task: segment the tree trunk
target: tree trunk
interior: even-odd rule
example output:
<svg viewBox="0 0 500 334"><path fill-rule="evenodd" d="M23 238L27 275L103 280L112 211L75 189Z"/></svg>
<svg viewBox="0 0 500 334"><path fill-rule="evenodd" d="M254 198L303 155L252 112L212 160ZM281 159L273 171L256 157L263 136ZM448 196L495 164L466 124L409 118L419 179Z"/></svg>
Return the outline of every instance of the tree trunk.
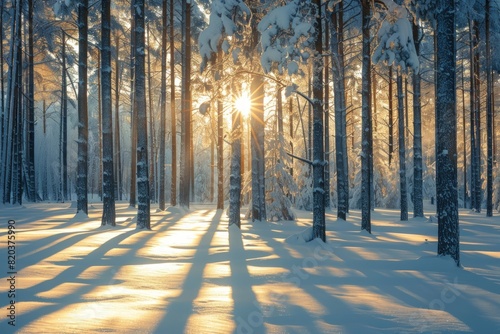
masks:
<svg viewBox="0 0 500 334"><path fill-rule="evenodd" d="M217 100L217 166L218 174L217 189L217 209L224 209L224 157L224 152L223 147L224 143L223 132L224 128L223 119L223 111L222 90L219 86L219 96ZM222 75L223 70L222 53L223 52L219 51L217 56L218 64L218 68L219 76Z"/></svg>
<svg viewBox="0 0 500 334"><path fill-rule="evenodd" d="M103 166L103 211L101 225L108 225L115 226L115 207L114 184L113 157L113 139L112 116L111 85L111 57L110 34L111 15L110 14L110 0L102 0L101 49L101 70L102 122Z"/></svg>
<svg viewBox="0 0 500 334"><path fill-rule="evenodd" d="M406 153L405 130L405 120L403 86L403 82L402 76L399 69L397 75L398 106L398 126L399 148L399 166L400 188L400 221L408 221L408 209L407 192L406 169Z"/></svg>
<svg viewBox="0 0 500 334"><path fill-rule="evenodd" d="M171 153L171 197L170 201L172 206L177 206L177 128L175 94L175 51L174 18L175 13L174 10L174 0L170 0L169 24L170 40L169 38L170 48L170 98L171 120L171 146L172 144Z"/></svg>
<svg viewBox="0 0 500 334"><path fill-rule="evenodd" d="M437 74L439 78L436 83L436 139L436 181L438 228L438 255L444 256L449 254L455 261L460 266L458 207L457 184L456 113L456 84L455 71L456 67L455 60L456 51L455 38L455 0L438 0L437 21Z"/></svg>
<svg viewBox="0 0 500 334"><path fill-rule="evenodd" d="M35 134L34 129L35 125L34 104L34 54L33 47L34 43L33 34L33 0L28 0L28 78L27 107L26 109L27 113L26 117L27 121L27 147L26 158L28 166L28 199L32 202L36 202L37 198L35 174ZM3 54L0 54L3 58Z"/></svg>
<svg viewBox="0 0 500 334"><path fill-rule="evenodd" d="M262 221L266 220L264 171L265 162L264 149L264 81L260 75L255 75L251 84L251 90L252 94L251 99L251 130L252 134L251 138L252 162L252 207L251 211L252 217L252 221Z"/></svg>
<svg viewBox="0 0 500 334"><path fill-rule="evenodd" d="M475 142L475 157L473 165L476 177L475 178L474 190L475 198L475 212L481 212L482 202L482 190L481 167L481 116L480 103L481 99L480 88L480 52L479 48L480 44L480 32L479 23L475 20L473 20L473 32L474 36L473 41L473 48L474 52L473 56L474 60L473 65L473 80L472 80L474 87L474 106Z"/></svg>
<svg viewBox="0 0 500 334"><path fill-rule="evenodd" d="M486 59L487 91L486 97L487 115L486 125L487 129L487 186L486 217L493 217L493 109L492 98L493 94L492 85L493 85L492 74L491 57L490 34L490 0L485 0L485 7L486 45Z"/></svg>
<svg viewBox="0 0 500 334"><path fill-rule="evenodd" d="M241 113L235 109L232 111L232 131L231 140L232 138L231 148L230 187L229 215L229 225L235 224L239 227L241 227L240 216L241 188L241 136L242 132L241 123ZM233 86L233 94L236 92Z"/></svg>
<svg viewBox="0 0 500 334"><path fill-rule="evenodd" d="M414 127L413 152L414 155L413 190L414 217L424 217L423 202L423 183L422 140L421 109L421 92L420 85L421 81L420 72L413 71L412 79L413 91L413 116L414 118L413 123ZM416 53L418 57L420 53L420 33L418 25L414 20L413 25L413 36L415 43Z"/></svg>
<svg viewBox="0 0 500 334"><path fill-rule="evenodd" d="M388 124L388 128L389 134L388 143L389 167L392 162L392 157L394 150L394 135L393 106L393 98L394 94L393 87L393 71L392 66L389 67L388 84L388 119L389 117Z"/></svg>
<svg viewBox="0 0 500 334"><path fill-rule="evenodd" d="M324 123L323 119L324 115L323 96L324 87L323 78L323 33L321 15L321 0L315 0L314 3L316 11L316 19L314 23L315 31L315 48L313 62L313 160L313 232L313 239L319 238L324 242L326 241L325 226L324 174L325 161L324 160L324 142L323 127Z"/></svg>
<svg viewBox="0 0 500 334"><path fill-rule="evenodd" d="M329 69L329 57L324 57L324 104L325 108L324 113L324 145L325 173L325 209L330 209L330 142L330 114L329 110L330 102ZM325 53L329 52L329 42L330 38L329 33L329 29L325 29ZM325 17L325 26L328 26L328 21Z"/></svg>
<svg viewBox="0 0 500 334"><path fill-rule="evenodd" d="M159 209L163 211L166 209L165 200L165 167L166 125L166 108L167 102L166 87L167 47L167 30L168 26L167 5L167 0L162 0L162 28L161 51L161 101L159 141L159 159L158 163L159 167L159 198L158 196Z"/></svg>
<svg viewBox="0 0 500 334"><path fill-rule="evenodd" d="M61 88L62 92L61 105L61 170L61 199L64 203L64 201L68 200L68 183L67 185L68 177L67 152L67 98L67 78L66 55L66 33L62 31L62 82Z"/></svg>
<svg viewBox="0 0 500 334"><path fill-rule="evenodd" d="M121 71L119 59L120 42L118 32L115 37L116 56L115 63L115 113L114 132L115 140L114 138L115 148L115 195L117 199L122 200L122 191L123 187L122 180L122 171L121 158L122 160L120 126L121 126L119 109L120 109L120 86Z"/></svg>
<svg viewBox="0 0 500 334"><path fill-rule="evenodd" d="M332 54L332 75L334 82L335 130L336 170L337 174L337 217L343 220L347 219L349 190L348 183L347 143L346 114L344 68L343 33L343 3L339 2L332 13L332 32L330 40L330 47Z"/></svg>
<svg viewBox="0 0 500 334"><path fill-rule="evenodd" d="M362 172L361 197L362 215L361 228L371 233L371 190L373 181L371 180L372 152L372 136L371 113L371 90L370 86L371 82L371 63L370 38L371 2L368 0L362 0L362 25L363 43L362 87L362 135L361 174Z"/></svg>
<svg viewBox="0 0 500 334"><path fill-rule="evenodd" d="M153 97L151 63L150 57L151 53L149 45L150 41L149 38L150 32L149 23L147 23L146 28L147 36L146 34L145 50L147 50L147 95L147 108L148 112L146 113L149 124L149 137L148 135L149 159L148 161L149 165L149 196L151 201L156 202L156 191L155 176L156 154L156 138L154 122L154 111L152 103Z"/></svg>
<svg viewBox="0 0 500 334"><path fill-rule="evenodd" d="M135 96L134 101L137 112L137 180L138 203L137 224L137 229L150 229L150 204L149 183L148 136L147 125L145 67L145 31L144 0L134 0L135 16L134 15L135 27L135 43L136 47L135 60Z"/></svg>
<svg viewBox="0 0 500 334"><path fill-rule="evenodd" d="M191 72L191 4L184 0L182 3L182 59L183 63L182 72L182 91L181 123L182 128L181 139L180 183L179 196L179 202L181 206L189 208L191 179L191 121L191 82L190 80Z"/></svg>
<svg viewBox="0 0 500 334"><path fill-rule="evenodd" d="M137 134L138 112L136 108L135 99L135 63L136 51L135 14L134 3L131 1L131 25L130 58L130 84L131 90L130 94L131 110L131 160L130 183L130 192L129 203L130 207L135 207L137 202L137 178L136 180L137 172Z"/></svg>
<svg viewBox="0 0 500 334"><path fill-rule="evenodd" d="M87 84L88 76L87 70L88 38L88 0L79 0L78 6L79 52L79 60L78 73L79 77L78 84L78 154L77 177L77 212L81 211L88 215L88 116L87 93L88 88Z"/></svg>

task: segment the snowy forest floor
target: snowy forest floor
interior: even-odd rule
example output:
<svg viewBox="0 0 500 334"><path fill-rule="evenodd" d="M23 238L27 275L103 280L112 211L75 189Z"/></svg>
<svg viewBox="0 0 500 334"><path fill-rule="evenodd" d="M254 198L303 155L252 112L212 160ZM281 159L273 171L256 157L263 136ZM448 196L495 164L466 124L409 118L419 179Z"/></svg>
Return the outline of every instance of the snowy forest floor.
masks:
<svg viewBox="0 0 500 334"><path fill-rule="evenodd" d="M327 244L316 241L304 244L300 233L311 226L311 212L297 211L299 219L293 222L242 222L242 230L228 227L226 213L207 205L193 205L189 212L170 207L166 212L152 212L152 231L136 230L134 218L137 210L117 202L117 227L100 227L101 203L93 203L88 217L76 214L70 203L39 203L15 207L0 207L1 230L0 293L0 333L320 333L500 333L500 215L491 218L464 210L460 212L461 253L462 267L458 268L449 257L437 257L437 224L435 219L411 219L407 222L399 222L399 211L378 209L373 212L372 235L360 230L360 212L353 209L347 221L337 221L334 212L327 213ZM15 327L8 324L9 284L7 257L8 219L16 221ZM434 208L428 205L426 214L432 214Z"/></svg>

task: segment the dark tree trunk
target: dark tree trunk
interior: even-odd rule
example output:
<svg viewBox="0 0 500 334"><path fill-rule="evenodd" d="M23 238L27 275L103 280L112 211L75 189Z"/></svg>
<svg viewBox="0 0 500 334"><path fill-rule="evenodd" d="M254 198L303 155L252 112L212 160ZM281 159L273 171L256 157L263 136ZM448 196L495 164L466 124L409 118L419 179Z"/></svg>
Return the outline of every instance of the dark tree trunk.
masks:
<svg viewBox="0 0 500 334"><path fill-rule="evenodd" d="M398 104L398 126L399 148L399 166L400 188L400 221L408 221L408 209L407 192L406 169L406 152L405 129L405 114L403 89L402 76L398 69L397 78Z"/></svg>
<svg viewBox="0 0 500 334"><path fill-rule="evenodd" d="M66 51L66 33L62 30L62 75L61 88L62 92L61 103L61 121L60 125L61 133L61 199L64 203L64 201L68 200L68 186L67 182L68 178L67 151L67 108L68 110L67 101L67 74Z"/></svg>
<svg viewBox="0 0 500 334"><path fill-rule="evenodd" d="M217 100L217 168L218 172L217 191L217 209L224 209L224 159L223 155L224 155L223 147L224 143L223 132L223 103L221 94L223 89L219 88L219 97ZM223 67L222 57L222 53L220 50L217 57L218 62L218 66L219 76L222 75Z"/></svg>
<svg viewBox="0 0 500 334"><path fill-rule="evenodd" d="M324 108L324 138L324 148L325 170L324 174L325 182L325 210L330 208L330 121L330 114L329 109L330 103L329 68L329 57L325 57L324 60ZM325 29L325 53L329 53L329 29ZM325 17L325 27L328 27L328 21Z"/></svg>
<svg viewBox="0 0 500 334"><path fill-rule="evenodd" d="M28 198L30 202L36 202L37 198L35 174L35 134L34 130L35 126L34 99L34 52L33 47L34 43L33 32L33 0L28 0L28 84L26 116L27 124L27 141L26 156L28 173L27 177L28 193Z"/></svg>
<svg viewBox="0 0 500 334"><path fill-rule="evenodd" d="M79 77L78 84L78 154L77 177L77 212L83 211L86 214L88 214L88 116L87 93L88 88L87 84L88 76L87 72L88 36L88 0L79 0L78 5L79 52L79 60L78 73Z"/></svg>
<svg viewBox="0 0 500 334"><path fill-rule="evenodd" d="M255 75L251 84L252 99L251 116L251 128L252 172L252 210L251 208L252 221L262 221L266 220L264 171L265 166L264 143L264 81L260 75Z"/></svg>
<svg viewBox="0 0 500 334"><path fill-rule="evenodd" d="M232 113L232 133L231 137L232 141L231 148L230 187L229 216L229 225L235 224L239 227L241 227L240 216L241 188L241 136L242 132L241 121L241 113L235 109ZM234 86L233 88L233 94L234 92Z"/></svg>
<svg viewBox="0 0 500 334"><path fill-rule="evenodd" d="M414 153L413 192L414 217L424 217L423 202L423 181L422 140L421 109L421 90L420 85L421 81L420 72L414 71L412 76L413 90L413 113L414 121L413 119L414 130L413 149ZM413 36L415 43L415 48L418 56L420 53L420 34L418 25L413 21Z"/></svg>
<svg viewBox="0 0 500 334"><path fill-rule="evenodd" d="M394 94L393 87L393 71L392 66L389 67L388 86L388 127L389 135L388 142L389 148L388 146L389 153L388 151L389 159L389 167L392 162L392 157L394 150L394 124L393 117L394 119L393 112L393 98Z"/></svg>
<svg viewBox="0 0 500 334"><path fill-rule="evenodd" d="M181 126L182 126L181 141L180 181L179 196L179 204L184 207L189 208L190 197L191 179L191 106L191 46L191 4L184 0L182 3L182 58L183 62L182 73L182 87Z"/></svg>
<svg viewBox="0 0 500 334"><path fill-rule="evenodd" d="M151 64L151 51L149 46L150 40L149 38L150 34L149 22L148 24L147 22L146 27L147 36L146 34L145 50L147 50L147 61L145 62L147 65L147 108L148 112L146 113L147 117L147 121L149 121L149 128L148 143L149 151L148 155L149 159L148 161L149 165L149 193L150 201L156 202L155 166L156 164L156 138L154 122L154 111L152 103L153 97L152 79Z"/></svg>
<svg viewBox="0 0 500 334"><path fill-rule="evenodd" d="M490 0L485 0L485 7L486 45L486 61L487 89L486 100L487 118L486 122L487 132L487 181L486 194L487 198L486 205L486 217L493 217L493 107L492 100L493 92L492 87L493 83L492 76L491 57L490 34Z"/></svg>
<svg viewBox="0 0 500 334"><path fill-rule="evenodd" d="M335 7L332 13L332 32L330 40L330 47L332 54L332 74L334 82L335 128L336 171L337 173L337 217L341 219L346 220L348 209L349 190L348 181L347 142L346 117L345 83L344 78L344 61L343 38L343 3L339 2Z"/></svg>
<svg viewBox="0 0 500 334"><path fill-rule="evenodd" d="M144 0L134 0L135 16L134 15L135 27L135 43L136 47L135 60L135 96L134 101L137 112L137 185L138 200L137 229L150 229L150 205L149 182L148 140L146 102L145 61L145 31Z"/></svg>
<svg viewBox="0 0 500 334"><path fill-rule="evenodd" d="M436 104L436 181L438 228L438 255L450 255L455 261L460 266L457 180L456 113L456 84L455 71L456 67L455 60L456 55L455 34L455 0L438 0L437 23L437 71Z"/></svg>
<svg viewBox="0 0 500 334"><path fill-rule="evenodd" d="M174 0L170 0L169 7L169 30L170 34L169 38L170 50L170 98L171 120L171 146L172 144L171 153L171 197L170 201L172 206L177 206L177 124L175 96L175 47L174 24L174 18L175 14L174 9Z"/></svg>
<svg viewBox="0 0 500 334"><path fill-rule="evenodd" d="M362 0L362 27L363 41L362 52L363 56L362 77L362 135L361 172L362 176L361 193L362 219L361 224L361 228L371 233L371 192L373 180L371 180L372 152L372 135L371 112L371 63L370 36L371 4L369 0Z"/></svg>
<svg viewBox="0 0 500 334"><path fill-rule="evenodd" d="M135 14L134 3L131 2L131 25L130 58L130 84L131 90L130 94L131 110L131 160L130 183L130 192L129 203L130 207L135 207L137 202L137 186L136 182L137 170L137 133L138 113L135 102L135 63L136 51Z"/></svg>
<svg viewBox="0 0 500 334"><path fill-rule="evenodd" d="M101 48L101 71L102 121L103 167L103 212L101 225L108 225L115 226L115 207L114 184L113 155L113 139L112 116L111 85L111 52L110 39L111 41L110 30L111 19L110 10L110 0L102 0Z"/></svg>
<svg viewBox="0 0 500 334"><path fill-rule="evenodd" d="M162 27L161 50L161 103L160 120L159 143L159 159L158 163L159 167L159 195L158 199L159 205L159 209L163 211L166 209L165 200L165 167L166 133L166 117L167 107L166 109L167 101L166 88L167 80L166 76L167 58L167 31L168 27L167 4L167 0L162 0Z"/></svg>
<svg viewBox="0 0 500 334"><path fill-rule="evenodd" d="M324 137L323 132L324 118L323 93L324 89L323 76L323 45L322 36L323 38L321 0L315 0L316 18L314 25L316 33L315 36L315 48L313 62L313 156L313 235L313 239L319 238L324 242L326 241L325 226L324 174L324 169L325 165L324 158Z"/></svg>
<svg viewBox="0 0 500 334"><path fill-rule="evenodd" d="M120 126L121 126L119 109L120 109L120 86L121 71L119 59L120 42L118 33L115 38L116 55L115 64L115 113L114 132L115 140L114 138L115 148L115 195L117 199L122 200L122 191L123 187L122 180L122 169L121 158L122 160Z"/></svg>
<svg viewBox="0 0 500 334"><path fill-rule="evenodd" d="M481 212L482 202L482 190L481 167L481 116L480 103L481 99L480 88L480 52L479 48L480 44L480 32L479 23L475 20L473 20L473 47L474 52L473 56L474 60L473 65L473 80L472 80L474 87L474 108L475 140L474 161L472 166L475 170L475 181L474 185L475 207L476 212Z"/></svg>

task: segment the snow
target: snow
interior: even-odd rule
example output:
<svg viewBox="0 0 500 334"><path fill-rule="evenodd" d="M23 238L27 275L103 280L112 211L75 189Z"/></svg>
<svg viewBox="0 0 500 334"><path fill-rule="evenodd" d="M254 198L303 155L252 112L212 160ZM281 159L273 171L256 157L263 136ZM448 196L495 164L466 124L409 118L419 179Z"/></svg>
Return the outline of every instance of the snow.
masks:
<svg viewBox="0 0 500 334"><path fill-rule="evenodd" d="M189 211L171 207L162 212L151 207L152 231L135 229L136 210L124 202L117 202L116 227L100 227L102 203L89 204L89 215L75 214L76 210L67 203L27 203L23 207L5 206L0 208L0 221L15 220L16 242L16 327L8 326L7 309L9 302L7 291L7 228L5 223L0 232L2 247L0 307L5 311L0 319L0 333L255 333L494 333L500 330L500 215L490 218L466 210L460 211L461 259L462 267L457 267L450 257L436 257L437 225L434 219L411 219L405 223L398 220L399 210L376 209L372 214L372 234L360 230L361 213L352 209L346 221L337 219L334 212L326 213L327 243L316 240L305 242L311 235L312 213L296 210L297 221L255 222L243 220L241 230L234 226L228 227L228 219L224 213L210 205L191 204ZM426 215L435 213L435 207L426 202Z"/></svg>

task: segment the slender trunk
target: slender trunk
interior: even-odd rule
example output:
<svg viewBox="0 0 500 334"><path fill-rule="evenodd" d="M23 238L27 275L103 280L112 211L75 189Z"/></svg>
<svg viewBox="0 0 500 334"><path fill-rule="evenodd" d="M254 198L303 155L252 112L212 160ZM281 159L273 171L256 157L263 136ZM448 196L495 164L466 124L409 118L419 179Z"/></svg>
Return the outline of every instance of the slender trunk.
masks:
<svg viewBox="0 0 500 334"><path fill-rule="evenodd" d="M0 115L0 131L1 136L0 145L0 159L1 157L0 166L0 186L3 188L4 183L3 174L5 166L6 160L3 160L4 154L4 146L7 139L5 123L6 117L7 112L5 108L5 89L4 66L4 56L3 41L0 45L0 103L1 114ZM4 4L4 0L2 0L0 4L0 36L3 36L4 32L3 22Z"/></svg>
<svg viewBox="0 0 500 334"><path fill-rule="evenodd" d="M68 183L67 185L68 177L67 152L67 113L68 109L67 102L68 102L67 95L67 78L66 55L66 34L63 30L62 33L62 87L61 85L62 93L61 123L61 160L61 190L62 202L68 200Z"/></svg>
<svg viewBox="0 0 500 334"><path fill-rule="evenodd" d="M148 92L147 97L148 97L147 101L147 117L149 121L149 134L148 138L149 154L149 192L151 201L155 202L156 200L155 170L154 169L156 162L156 145L154 119L154 112L152 104L153 96L151 66L151 60L150 56L151 54L149 46L149 36L150 32L149 23L145 25L147 34L146 39L145 50L147 50L147 88Z"/></svg>
<svg viewBox="0 0 500 334"><path fill-rule="evenodd" d="M115 151L115 195L117 199L122 200L122 191L123 187L122 180L122 171L121 158L122 160L120 127L121 126L119 109L120 107L120 83L121 71L119 59L120 42L118 33L115 37L116 56L115 63L115 123L114 121Z"/></svg>
<svg viewBox="0 0 500 334"><path fill-rule="evenodd" d="M130 192L129 203L130 207L135 207L137 203L137 153L137 133L138 113L135 102L135 65L136 49L135 16L134 3L131 2L131 30L130 53L130 84L131 90L130 94L131 110L131 159L130 182Z"/></svg>
<svg viewBox="0 0 500 334"><path fill-rule="evenodd" d="M102 52L98 51L98 60L97 58L98 66L97 72L98 100L97 114L98 126L98 136L99 156L98 167L99 165L98 175L99 173L98 180L98 188L99 196L102 202L103 197L102 192L102 183L103 171L102 173L103 168L102 164L103 160L103 148L102 141L103 143L102 137L103 139L102 130L102 96L101 73L101 53Z"/></svg>
<svg viewBox="0 0 500 334"><path fill-rule="evenodd" d="M180 177L179 202L181 206L189 208L190 197L191 173L191 106L191 84L190 80L191 72L191 12L191 4L184 0L182 3L182 57L183 61L182 74L182 93L181 120L182 125L181 142L181 149L182 147L180 166Z"/></svg>
<svg viewBox="0 0 500 334"><path fill-rule="evenodd" d="M241 126L241 113L235 109L232 113L232 133L231 137L232 141L231 148L231 162L230 185L229 219L229 225L235 224L239 227L241 227L240 216L241 188L241 133L242 135ZM236 92L233 84L233 94Z"/></svg>
<svg viewBox="0 0 500 334"><path fill-rule="evenodd" d="M436 154L436 180L438 227L438 255L444 256L449 255L453 258L458 266L460 265L459 240L458 204L457 183L457 174L456 121L456 83L455 72L456 68L455 59L456 55L455 32L455 0L438 0L437 35L437 73L438 77L436 91Z"/></svg>
<svg viewBox="0 0 500 334"><path fill-rule="evenodd" d="M469 34L470 56L470 64L469 68L470 78L470 90L469 94L470 100L470 131L471 143L470 141L471 149L471 182L470 186L471 198L471 210L476 209L476 194L475 189L476 181L478 177L476 173L477 171L475 165L477 164L476 159L477 158L476 151L475 110L475 97L476 91L474 81L474 53L474 49L473 20L469 19Z"/></svg>
<svg viewBox="0 0 500 334"><path fill-rule="evenodd" d="M251 85L252 99L251 121L252 143L251 141L252 159L252 208L251 212L252 216L252 221L261 221L266 220L265 197L264 172L264 115L264 82L261 76L257 75L253 78Z"/></svg>
<svg viewBox="0 0 500 334"><path fill-rule="evenodd" d="M78 84L78 154L77 177L77 212L83 211L86 214L88 214L88 117L87 92L88 88L87 84L88 76L87 62L88 44L88 0L79 0L78 5L79 52L79 60L78 73L79 77Z"/></svg>
<svg viewBox="0 0 500 334"><path fill-rule="evenodd" d="M370 87L371 79L370 38L371 2L368 0L362 0L362 22L363 44L362 89L362 145L361 164L362 182L361 187L362 215L361 228L371 233L371 194L372 182L371 177L372 155L372 136L371 113L371 99L370 95L371 91Z"/></svg>
<svg viewBox="0 0 500 334"><path fill-rule="evenodd" d="M475 171L476 177L474 186L475 198L475 212L481 212L482 202L482 190L481 167L481 114L480 103L481 99L480 86L480 49L479 51L480 43L480 32L479 23L474 20L473 24L474 40L473 38L474 52L473 83L475 92L474 97L474 112L475 134L475 162L473 165L477 171Z"/></svg>
<svg viewBox="0 0 500 334"><path fill-rule="evenodd" d="M167 101L166 88L167 80L166 76L167 58L167 30L168 26L167 5L167 0L162 0L162 25L161 54L161 102L159 144L159 159L158 163L159 167L159 196L158 200L159 204L159 209L163 211L166 209L165 198L165 167L166 125L166 116L167 108L166 110Z"/></svg>
<svg viewBox="0 0 500 334"><path fill-rule="evenodd" d="M413 145L414 162L413 183L413 193L414 217L424 217L423 202L423 182L422 141L421 109L421 97L420 80L421 82L420 72L414 71L412 76L413 94L413 125L414 130ZM416 54L420 55L420 33L418 25L413 21L413 35L415 43Z"/></svg>
<svg viewBox="0 0 500 334"><path fill-rule="evenodd" d="M224 207L224 156L223 158L224 152L223 147L224 143L223 132L224 125L223 124L223 103L221 93L222 95L222 89L223 88L219 87L219 96L217 100L217 161L218 172L217 191L217 209L223 209ZM222 53L223 52L219 51L217 56L219 77L222 74L223 70Z"/></svg>
<svg viewBox="0 0 500 334"><path fill-rule="evenodd" d="M465 69L464 60L462 60L461 82L462 90L462 125L463 147L463 208L467 208L468 191L467 184L467 152L466 129L466 118L465 95L465 82L464 77Z"/></svg>
<svg viewBox="0 0 500 334"><path fill-rule="evenodd" d="M28 0L28 76L27 109L27 150L26 154L28 167L28 198L32 203L37 201L36 191L35 168L35 136L34 129L35 125L34 108L34 54L33 47L34 43L33 32L33 0ZM3 68L0 68L3 71Z"/></svg>
<svg viewBox="0 0 500 334"><path fill-rule="evenodd" d="M347 216L348 196L348 187L347 160L346 115L345 97L344 76L343 32L343 27L340 25L343 24L343 5L340 1L335 7L332 13L332 32L330 40L330 47L332 54L332 74L334 85L335 127L336 175L337 173L337 217L345 221Z"/></svg>
<svg viewBox="0 0 500 334"><path fill-rule="evenodd" d="M406 153L405 130L405 117L403 89L403 82L402 75L398 69L397 78L398 104L398 126L399 148L399 166L400 188L400 221L407 221L408 219L407 185L406 178Z"/></svg>
<svg viewBox="0 0 500 334"><path fill-rule="evenodd" d="M135 16L134 15L135 27L135 42L137 51L135 55L135 95L134 102L137 113L137 176L138 207L137 220L137 229L150 229L150 204L149 181L148 168L149 170L148 149L148 132L147 125L145 67L145 33L144 0L134 0Z"/></svg>
<svg viewBox="0 0 500 334"><path fill-rule="evenodd" d="M169 23L169 29L170 37L169 41L170 45L170 98L171 120L171 143L172 147L171 152L171 197L170 201L172 206L177 206L177 128L175 94L175 49L174 26L174 0L170 0Z"/></svg>
<svg viewBox="0 0 500 334"><path fill-rule="evenodd" d="M487 91L486 97L487 117L486 123L487 131L487 189L486 216L489 217L493 216L493 143L493 122L492 87L493 83L492 78L491 55L490 36L490 0L485 0L485 7L486 45L486 59Z"/></svg>
<svg viewBox="0 0 500 334"><path fill-rule="evenodd" d="M324 104L325 108L324 113L325 113L324 118L324 149L325 153L324 157L325 161L325 197L325 209L330 209L330 121L330 114L329 110L330 102L329 103L330 97L329 74L329 57L325 57L324 60ZM325 29L325 53L327 53L329 49L329 29ZM328 20L325 19L325 26L328 26Z"/></svg>
<svg viewBox="0 0 500 334"><path fill-rule="evenodd" d="M389 139L388 137L389 148L388 146L389 153L388 151L389 159L389 166L391 165L393 152L394 152L394 132L393 125L394 127L393 114L393 98L394 94L393 89L393 70L392 66L389 67L388 82L388 119L389 117L388 123Z"/></svg>
<svg viewBox="0 0 500 334"><path fill-rule="evenodd" d="M111 85L111 38L110 33L111 19L110 10L111 4L110 0L102 0L101 48L101 68L102 122L103 164L103 211L101 225L108 225L115 226L115 206L114 183L113 156L113 139L112 116Z"/></svg>
<svg viewBox="0 0 500 334"><path fill-rule="evenodd" d="M324 242L326 241L325 226L324 173L325 162L324 161L324 137L323 133L324 117L324 98L323 93L324 89L323 74L323 38L321 2L320 0L315 0L314 3L316 7L316 19L314 23L315 31L315 49L313 61L313 156L313 216L313 239L319 238Z"/></svg>

